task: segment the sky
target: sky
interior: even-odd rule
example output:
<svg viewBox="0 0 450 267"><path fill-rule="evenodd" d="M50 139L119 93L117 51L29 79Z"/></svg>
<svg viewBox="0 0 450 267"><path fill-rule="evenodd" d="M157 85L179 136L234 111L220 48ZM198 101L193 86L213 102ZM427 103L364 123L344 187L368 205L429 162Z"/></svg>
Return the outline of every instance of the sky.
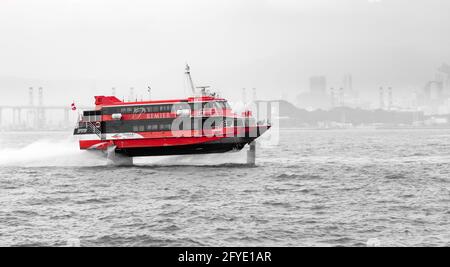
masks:
<svg viewBox="0 0 450 267"><path fill-rule="evenodd" d="M257 88L259 97L264 98L292 97L308 88L308 77L315 75L327 75L329 87L340 87L344 74L353 74L354 87L369 97L380 86L392 86L400 91L416 91L434 76L435 69L445 62L450 62L450 1L446 0L38 0L0 0L0 104L26 102L27 87L45 87L46 103L65 103L74 100L88 104L94 94L109 94L114 86L118 94L128 98L130 87L134 87L137 96L145 96L147 86L151 84L154 98L180 97L188 94L184 79L184 65L190 63L196 85L210 85L230 99L240 99L242 88Z"/></svg>

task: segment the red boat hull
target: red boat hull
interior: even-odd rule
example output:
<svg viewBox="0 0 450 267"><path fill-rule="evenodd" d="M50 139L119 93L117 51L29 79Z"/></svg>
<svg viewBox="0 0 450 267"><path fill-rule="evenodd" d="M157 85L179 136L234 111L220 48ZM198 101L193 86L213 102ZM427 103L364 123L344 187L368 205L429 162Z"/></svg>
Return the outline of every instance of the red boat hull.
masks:
<svg viewBox="0 0 450 267"><path fill-rule="evenodd" d="M223 138L218 140L186 145L167 146L161 147L139 147L117 148L116 153L132 157L157 156L182 155L195 154L225 153L226 152L242 150L246 144L250 143L255 139L245 138Z"/></svg>
<svg viewBox="0 0 450 267"><path fill-rule="evenodd" d="M246 145L251 143L271 127L265 126L261 126L251 129L257 131L253 132L248 127L243 136L228 135L222 136L179 137L150 138L134 139L102 140L80 140L80 148L84 150L105 150L109 147L114 146L116 153L132 157L156 156L175 155L198 154L221 153L232 151L238 151L243 149Z"/></svg>

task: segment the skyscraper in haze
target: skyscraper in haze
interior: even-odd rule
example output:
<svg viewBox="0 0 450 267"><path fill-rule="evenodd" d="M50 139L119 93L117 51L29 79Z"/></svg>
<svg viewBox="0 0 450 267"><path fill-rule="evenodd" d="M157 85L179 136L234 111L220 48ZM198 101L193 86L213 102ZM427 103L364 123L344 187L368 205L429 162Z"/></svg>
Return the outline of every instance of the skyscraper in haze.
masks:
<svg viewBox="0 0 450 267"><path fill-rule="evenodd" d="M350 74L345 74L343 80L343 87L346 95L351 98L358 98L358 92L354 89L353 82L353 76Z"/></svg>
<svg viewBox="0 0 450 267"><path fill-rule="evenodd" d="M352 91L353 89L353 80L351 75L350 74L346 74L344 77L343 81L344 89L348 92Z"/></svg>
<svg viewBox="0 0 450 267"><path fill-rule="evenodd" d="M443 64L438 70L436 76L436 80L440 83L442 84L442 89L444 94L446 94L450 96L450 65L446 64Z"/></svg>
<svg viewBox="0 0 450 267"><path fill-rule="evenodd" d="M321 95L325 96L327 88L327 81L325 76L314 76L310 78L310 92L313 94L317 95Z"/></svg>
<svg viewBox="0 0 450 267"><path fill-rule="evenodd" d="M435 78L432 80L427 82L425 86L417 96L417 101L421 109L425 111L426 114L445 114L449 113L450 109L448 105L450 98L450 67L448 64L444 64L440 67L439 67L435 73Z"/></svg>
<svg viewBox="0 0 450 267"><path fill-rule="evenodd" d="M299 107L309 110L324 109L328 109L332 107L332 103L333 101L327 93L327 80L325 76L312 76L309 80L309 92L303 93L297 96L297 102Z"/></svg>

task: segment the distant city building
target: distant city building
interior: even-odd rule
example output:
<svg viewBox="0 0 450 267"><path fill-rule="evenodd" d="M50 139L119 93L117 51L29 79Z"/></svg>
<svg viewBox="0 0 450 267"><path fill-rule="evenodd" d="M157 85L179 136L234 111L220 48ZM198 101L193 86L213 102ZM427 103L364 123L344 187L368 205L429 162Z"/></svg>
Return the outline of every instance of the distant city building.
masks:
<svg viewBox="0 0 450 267"><path fill-rule="evenodd" d="M324 109L329 109L332 107L334 99L327 92L327 80L325 76L314 76L310 78L309 83L310 90L297 96L297 103L298 107L309 110Z"/></svg>
<svg viewBox="0 0 450 267"><path fill-rule="evenodd" d="M358 91L354 89L353 78L351 74L345 74L342 81L337 87L327 88L327 78L324 76L314 76L309 79L309 85L310 89L309 92L300 94L297 98L298 107L310 110L322 109L325 110L340 107L367 108L370 104L363 103L359 97Z"/></svg>
<svg viewBox="0 0 450 267"><path fill-rule="evenodd" d="M417 101L419 109L425 111L426 114L446 114L450 113L448 106L448 99L450 99L450 67L448 64L444 64L438 68L435 75L435 79L427 82L423 89L417 95Z"/></svg>
<svg viewBox="0 0 450 267"><path fill-rule="evenodd" d="M436 76L436 80L440 83L442 84L443 92L445 94L450 96L450 65L446 64L443 64L438 70Z"/></svg>
<svg viewBox="0 0 450 267"><path fill-rule="evenodd" d="M383 110L385 108L385 104L384 89L385 88L381 87L379 89L379 108Z"/></svg>
<svg viewBox="0 0 450 267"><path fill-rule="evenodd" d="M314 76L310 78L310 93L318 95L325 95L327 90L327 81L325 76Z"/></svg>
<svg viewBox="0 0 450 267"><path fill-rule="evenodd" d="M351 74L346 74L343 79L343 86L345 94L350 98L354 99L358 98L359 95L357 91L355 89L354 91L353 82L353 78Z"/></svg>

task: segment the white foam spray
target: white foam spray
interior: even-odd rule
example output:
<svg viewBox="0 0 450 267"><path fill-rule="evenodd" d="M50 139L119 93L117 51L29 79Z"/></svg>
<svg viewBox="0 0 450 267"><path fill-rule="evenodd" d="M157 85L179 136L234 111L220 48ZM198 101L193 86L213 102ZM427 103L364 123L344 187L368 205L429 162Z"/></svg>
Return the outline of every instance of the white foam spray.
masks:
<svg viewBox="0 0 450 267"><path fill-rule="evenodd" d="M20 148L0 148L0 166L21 166L29 167L67 166L97 166L106 164L105 158L99 153L95 153L88 151L80 151L76 138L68 138L60 140L42 139Z"/></svg>
<svg viewBox="0 0 450 267"><path fill-rule="evenodd" d="M153 157L149 157L135 158L134 161L135 165L142 166L148 165L177 166L212 166L234 164L246 164L246 149L239 152L231 152L219 154L205 154L187 155L173 156Z"/></svg>
<svg viewBox="0 0 450 267"><path fill-rule="evenodd" d="M35 167L80 167L103 166L107 165L106 156L98 151L80 151L77 138L70 137L65 139L58 138L54 139L46 138L38 140L19 148L0 148L0 166ZM234 164L246 164L246 154L247 148L239 152L232 152L221 154L189 155L175 156L154 157L134 158L135 165L142 166L162 165L163 166L179 165L190 166L208 166Z"/></svg>

